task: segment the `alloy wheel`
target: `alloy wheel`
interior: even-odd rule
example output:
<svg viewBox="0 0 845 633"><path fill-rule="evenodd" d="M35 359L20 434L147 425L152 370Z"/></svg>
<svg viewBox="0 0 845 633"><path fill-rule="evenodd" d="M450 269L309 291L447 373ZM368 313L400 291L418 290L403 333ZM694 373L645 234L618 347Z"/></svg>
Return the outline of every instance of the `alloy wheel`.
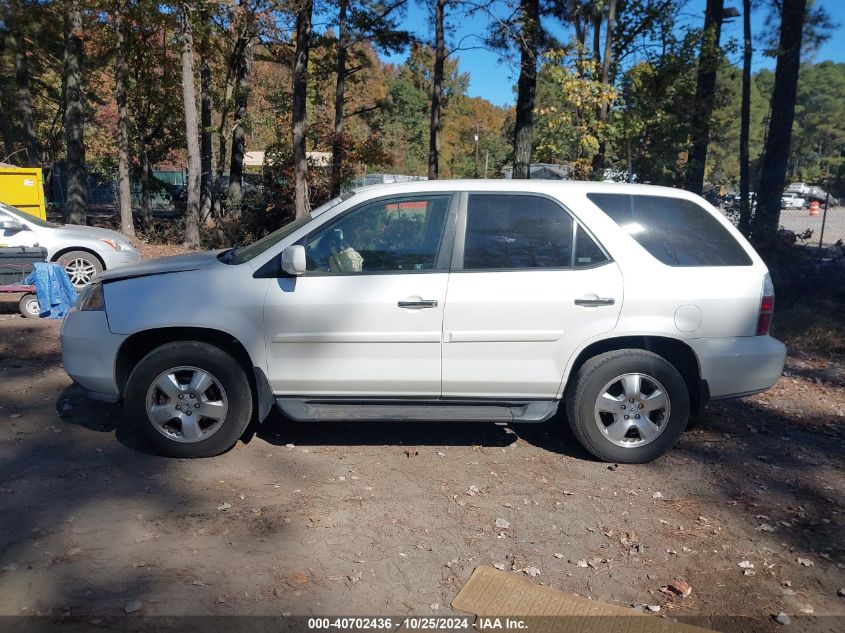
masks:
<svg viewBox="0 0 845 633"><path fill-rule="evenodd" d="M671 405L668 393L664 386L652 376L640 373L625 373L607 382L600 391L594 406L594 418L599 429L608 440L617 446L632 448L646 445L654 441L665 429L671 413Z"/></svg>
<svg viewBox="0 0 845 633"><path fill-rule="evenodd" d="M157 431L169 439L185 443L194 443L207 439L221 428L228 412L228 402L226 394L220 381L208 371L193 366L180 366L163 371L152 383L147 392L147 415Z"/></svg>

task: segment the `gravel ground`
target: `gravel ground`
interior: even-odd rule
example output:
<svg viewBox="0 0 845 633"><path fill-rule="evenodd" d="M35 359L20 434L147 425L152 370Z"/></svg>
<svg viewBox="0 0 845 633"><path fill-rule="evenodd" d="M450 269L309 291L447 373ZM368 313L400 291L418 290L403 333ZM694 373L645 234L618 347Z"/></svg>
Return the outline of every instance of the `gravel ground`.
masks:
<svg viewBox="0 0 845 633"><path fill-rule="evenodd" d="M118 406L84 400L61 369L58 322L25 320L16 315L16 303L0 295L0 596L0 615L33 614L93 620L132 611L138 615L331 614L449 614L449 603L477 564L494 564L521 574L536 566L535 582L620 605L658 605L671 616L692 616L721 630L774 630L773 615L783 611L792 617L791 630L842 631L845 620L845 494L845 380L841 365L817 355L790 356L785 376L766 394L711 405L699 428L689 431L669 455L647 466L615 466L595 462L578 446L561 417L541 425L433 424L296 424L274 413L247 442L212 460L176 460L154 456ZM660 589L683 579L693 588L689 597L669 596ZM726 621L719 616L749 616L749 620Z"/></svg>

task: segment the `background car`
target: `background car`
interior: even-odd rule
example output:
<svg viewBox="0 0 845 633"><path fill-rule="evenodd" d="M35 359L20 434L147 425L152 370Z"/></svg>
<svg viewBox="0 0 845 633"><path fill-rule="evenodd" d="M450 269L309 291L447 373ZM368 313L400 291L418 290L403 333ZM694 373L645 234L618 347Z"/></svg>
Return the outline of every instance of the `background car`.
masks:
<svg viewBox="0 0 845 633"><path fill-rule="evenodd" d="M128 237L118 232L101 228L77 225L62 225L42 220L0 201L0 246L40 246L47 249L48 261L60 263L76 288L85 287L99 272L141 260L141 255L131 244Z"/></svg>
<svg viewBox="0 0 845 633"><path fill-rule="evenodd" d="M781 202L781 209L798 209L806 207L808 203L807 203L806 199L794 192L789 191L782 193Z"/></svg>

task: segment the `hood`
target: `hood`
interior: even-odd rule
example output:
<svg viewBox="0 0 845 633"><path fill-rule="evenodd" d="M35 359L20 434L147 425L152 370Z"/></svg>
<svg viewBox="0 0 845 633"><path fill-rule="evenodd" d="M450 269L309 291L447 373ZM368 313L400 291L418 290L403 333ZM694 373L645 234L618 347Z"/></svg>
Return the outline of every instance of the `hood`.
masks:
<svg viewBox="0 0 845 633"><path fill-rule="evenodd" d="M203 269L224 265L216 258L222 250L210 251L171 256L147 260L132 264L120 266L103 272L98 278L104 282L109 282L138 277Z"/></svg>
<svg viewBox="0 0 845 633"><path fill-rule="evenodd" d="M130 242L129 238L123 234L116 231L102 228L78 225L71 225L65 224L57 228L61 231L64 237L70 234L82 236L89 238L100 239L108 239L123 242Z"/></svg>

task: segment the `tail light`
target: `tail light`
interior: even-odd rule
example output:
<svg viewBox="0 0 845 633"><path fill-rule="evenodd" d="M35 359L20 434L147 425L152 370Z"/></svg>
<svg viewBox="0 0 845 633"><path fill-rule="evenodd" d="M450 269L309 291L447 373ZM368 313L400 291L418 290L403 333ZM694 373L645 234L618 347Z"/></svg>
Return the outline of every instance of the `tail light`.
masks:
<svg viewBox="0 0 845 633"><path fill-rule="evenodd" d="M772 324L775 301L775 290L770 275L767 273L764 278L763 288L756 333L759 336L763 336L768 335Z"/></svg>

